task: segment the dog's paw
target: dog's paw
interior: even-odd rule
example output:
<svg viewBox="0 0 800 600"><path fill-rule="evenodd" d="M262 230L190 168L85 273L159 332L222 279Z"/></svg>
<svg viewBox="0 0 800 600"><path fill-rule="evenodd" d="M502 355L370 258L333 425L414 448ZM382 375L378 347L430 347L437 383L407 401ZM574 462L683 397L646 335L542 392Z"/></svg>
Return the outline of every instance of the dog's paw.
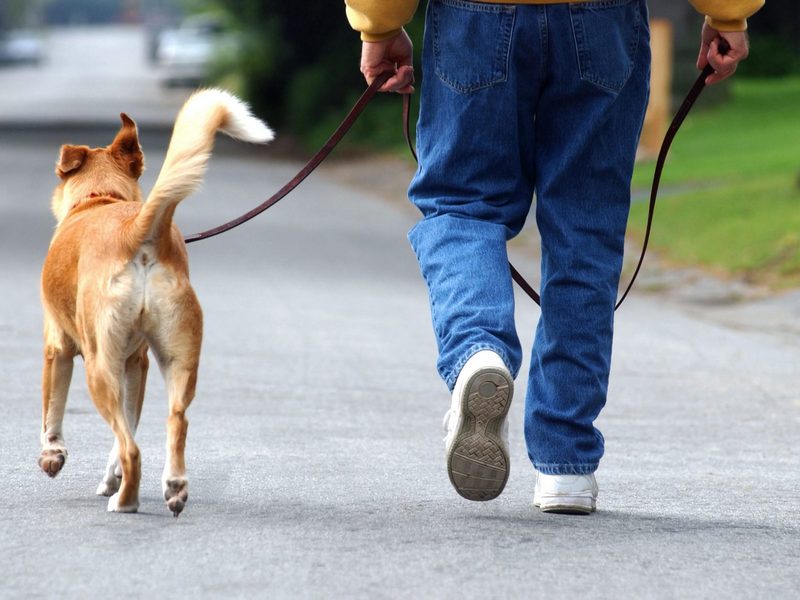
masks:
<svg viewBox="0 0 800 600"><path fill-rule="evenodd" d="M162 486L164 490L164 497L168 507L175 517L177 518L184 508L188 500L188 481L184 478L170 478L163 481Z"/></svg>
<svg viewBox="0 0 800 600"><path fill-rule="evenodd" d="M49 477L54 478L61 470L66 462L67 452L65 448L52 448L50 449L44 449L40 454L38 461L40 467Z"/></svg>
<svg viewBox="0 0 800 600"><path fill-rule="evenodd" d="M101 481L96 490L96 495L101 496L110 497L120 489L122 478L122 470L115 452L112 457L110 457Z"/></svg>
<svg viewBox="0 0 800 600"><path fill-rule="evenodd" d="M121 477L112 476L111 478L101 481L96 490L96 495L101 496L109 497L115 494L119 490L121 482Z"/></svg>
<svg viewBox="0 0 800 600"><path fill-rule="evenodd" d="M120 495L118 491L112 495L109 499L107 509L108 512L128 513L136 513L138 510L138 501L130 505L126 506L121 506L119 503L119 497Z"/></svg>

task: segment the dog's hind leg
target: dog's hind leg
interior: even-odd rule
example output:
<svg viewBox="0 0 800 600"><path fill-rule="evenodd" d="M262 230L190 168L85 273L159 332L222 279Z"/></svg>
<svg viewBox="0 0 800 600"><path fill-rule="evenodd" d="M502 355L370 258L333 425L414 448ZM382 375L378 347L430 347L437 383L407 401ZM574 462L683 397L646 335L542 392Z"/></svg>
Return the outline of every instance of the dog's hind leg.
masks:
<svg viewBox="0 0 800 600"><path fill-rule="evenodd" d="M126 362L125 369L125 394L124 398L125 414L134 437L138 426L144 398L146 378L149 365L147 354L148 349L146 343L142 345ZM119 443L115 440L109 455L107 464L103 478L97 488L96 495L111 496L119 490L122 477L122 469L119 457Z"/></svg>
<svg viewBox="0 0 800 600"><path fill-rule="evenodd" d="M186 474L184 454L188 424L185 413L194 396L197 376L197 362L192 365L171 365L167 372L167 383L169 390L169 415L167 421L167 455L162 476L162 490L168 507L176 517L182 512L188 499L188 481Z"/></svg>
<svg viewBox="0 0 800 600"><path fill-rule="evenodd" d="M115 437L119 453L122 475L119 491L109 498L108 510L114 512L137 512L139 503L138 496L141 471L139 450L134 440L123 405L122 368L120 364L119 373L111 371L105 362L93 357L86 356L86 370L88 387L94 403L101 415L109 424Z"/></svg>
<svg viewBox="0 0 800 600"><path fill-rule="evenodd" d="M176 517L182 512L188 499L188 481L186 477L185 461L184 457L188 422L185 414L195 394L202 333L202 313L193 292L180 300L184 310L168 330L160 332L153 346L155 354L165 378L169 397L169 414L167 421L166 460L162 477L162 490L168 507Z"/></svg>
<svg viewBox="0 0 800 600"><path fill-rule="evenodd" d="M77 350L72 342L51 323L46 319L44 360L42 386L43 408L43 417L41 435L42 448L38 461L40 468L51 477L55 477L65 464L67 453L63 436L62 427L68 392L73 370L73 363Z"/></svg>

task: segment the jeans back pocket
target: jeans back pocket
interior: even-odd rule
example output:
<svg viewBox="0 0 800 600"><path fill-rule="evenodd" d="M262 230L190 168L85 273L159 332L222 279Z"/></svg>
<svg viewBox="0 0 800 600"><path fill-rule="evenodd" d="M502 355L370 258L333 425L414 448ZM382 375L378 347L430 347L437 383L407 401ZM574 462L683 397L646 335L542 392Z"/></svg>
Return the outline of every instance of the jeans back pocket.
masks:
<svg viewBox="0 0 800 600"><path fill-rule="evenodd" d="M508 74L508 66L511 42L516 8L512 5L492 4L462 0L431 0L429 17L433 32L433 50L436 73L443 83L461 93L467 93L506 81Z"/></svg>
<svg viewBox="0 0 800 600"><path fill-rule="evenodd" d="M639 29L641 25L640 0L598 0L590 2L570 4L570 13L575 41L580 75L583 80L616 93L622 89L632 73L639 42Z"/></svg>

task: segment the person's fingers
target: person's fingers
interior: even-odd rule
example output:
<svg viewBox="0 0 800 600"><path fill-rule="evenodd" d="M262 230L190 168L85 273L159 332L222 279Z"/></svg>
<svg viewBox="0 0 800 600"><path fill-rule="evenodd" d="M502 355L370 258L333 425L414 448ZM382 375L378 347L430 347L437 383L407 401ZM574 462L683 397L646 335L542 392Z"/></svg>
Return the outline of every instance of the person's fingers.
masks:
<svg viewBox="0 0 800 600"><path fill-rule="evenodd" d="M388 63L382 63L370 65L366 65L362 64L360 70L366 80L367 84L371 84L375 78L376 78L382 73L388 70L394 70L394 66L387 62Z"/></svg>
<svg viewBox="0 0 800 600"><path fill-rule="evenodd" d="M708 52L706 53L707 63L711 65L715 72L706 79L706 83L711 85L721 82L735 74L739 63L749 55L749 50L746 33L741 32L722 34L728 47L724 55L720 50L721 37L717 37L710 43Z"/></svg>
<svg viewBox="0 0 800 600"><path fill-rule="evenodd" d="M362 42L360 69L367 83L371 85L378 76L387 71L392 72L392 76L381 86L380 91L407 93L413 92L413 45L406 32L401 30L399 34L389 39L376 42Z"/></svg>
<svg viewBox="0 0 800 600"><path fill-rule="evenodd" d="M374 79L383 72L387 70L394 70L394 63L387 59L387 47L385 42L363 42L360 64L360 69L368 84L371 84Z"/></svg>
<svg viewBox="0 0 800 600"><path fill-rule="evenodd" d="M413 67L409 65L403 65L397 67L394 75L381 87L380 91L390 92L407 93L413 92L414 74Z"/></svg>
<svg viewBox="0 0 800 600"><path fill-rule="evenodd" d="M394 81L394 78L386 82L379 91L384 92L394 92L402 94L413 93L414 89L412 85L404 84L399 81Z"/></svg>
<svg viewBox="0 0 800 600"><path fill-rule="evenodd" d="M391 63L387 61L383 61L380 65L374 66L368 66L362 65L361 71L369 85L379 76L386 71L395 72L381 87L379 91L386 92L392 92L409 93L414 90L412 86L414 82L413 67L405 65L397 68Z"/></svg>
<svg viewBox="0 0 800 600"><path fill-rule="evenodd" d="M393 76L381 87L381 91L392 91L402 93L410 93L413 89L412 84L414 83L413 68L406 65L398 68L394 76Z"/></svg>
<svg viewBox="0 0 800 600"><path fill-rule="evenodd" d="M736 69L734 68L733 70L723 73L716 72L710 75L706 79L706 85L713 85L722 81L723 81L731 76L735 73Z"/></svg>
<svg viewBox="0 0 800 600"><path fill-rule="evenodd" d="M696 64L698 70L703 70L707 66L708 62L707 56L710 49L710 44L703 42L701 44Z"/></svg>
<svg viewBox="0 0 800 600"><path fill-rule="evenodd" d="M379 75L386 71L394 71L394 65L388 62L382 62L376 65L361 65L361 71L365 78L367 84L371 84Z"/></svg>
<svg viewBox="0 0 800 600"><path fill-rule="evenodd" d="M706 82L707 85L712 85L721 82L735 74L737 68L735 65L733 68L722 71L716 71L707 77Z"/></svg>
<svg viewBox="0 0 800 600"><path fill-rule="evenodd" d="M397 56L393 57L398 67L413 67L413 55L411 52L410 47L408 50L404 49Z"/></svg>
<svg viewBox="0 0 800 600"><path fill-rule="evenodd" d="M735 66L736 62L729 56L722 55L719 50L719 39L716 39L711 42L707 56L707 60L714 70L714 74L720 76L727 75L731 70L735 70Z"/></svg>
<svg viewBox="0 0 800 600"><path fill-rule="evenodd" d="M697 61L697 66L698 70L703 70L708 64L708 54L712 40L718 36L718 32L707 24L709 23L704 23L701 30L701 43Z"/></svg>

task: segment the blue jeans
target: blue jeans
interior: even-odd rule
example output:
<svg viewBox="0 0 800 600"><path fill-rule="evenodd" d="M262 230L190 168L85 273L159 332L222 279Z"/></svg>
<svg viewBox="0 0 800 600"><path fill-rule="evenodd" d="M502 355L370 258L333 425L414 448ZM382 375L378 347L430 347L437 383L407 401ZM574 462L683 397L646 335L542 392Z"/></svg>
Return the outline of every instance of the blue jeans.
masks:
<svg viewBox="0 0 800 600"><path fill-rule="evenodd" d="M646 0L601 0L583 4L518 5L477 3L464 0L431 0L428 6L423 51L423 78L417 138L420 163L408 195L424 216L408 234L429 290L433 325L439 349L438 371L451 391L463 364L479 349L495 350L516 377L523 358L514 320L514 297L505 244L521 231L535 196L536 219L542 242L542 305L532 355L525 409L525 439L534 468L545 474L582 474L596 471L605 443L594 423L606 401L612 346L614 306L620 276L634 159L649 92L649 33Z"/></svg>

